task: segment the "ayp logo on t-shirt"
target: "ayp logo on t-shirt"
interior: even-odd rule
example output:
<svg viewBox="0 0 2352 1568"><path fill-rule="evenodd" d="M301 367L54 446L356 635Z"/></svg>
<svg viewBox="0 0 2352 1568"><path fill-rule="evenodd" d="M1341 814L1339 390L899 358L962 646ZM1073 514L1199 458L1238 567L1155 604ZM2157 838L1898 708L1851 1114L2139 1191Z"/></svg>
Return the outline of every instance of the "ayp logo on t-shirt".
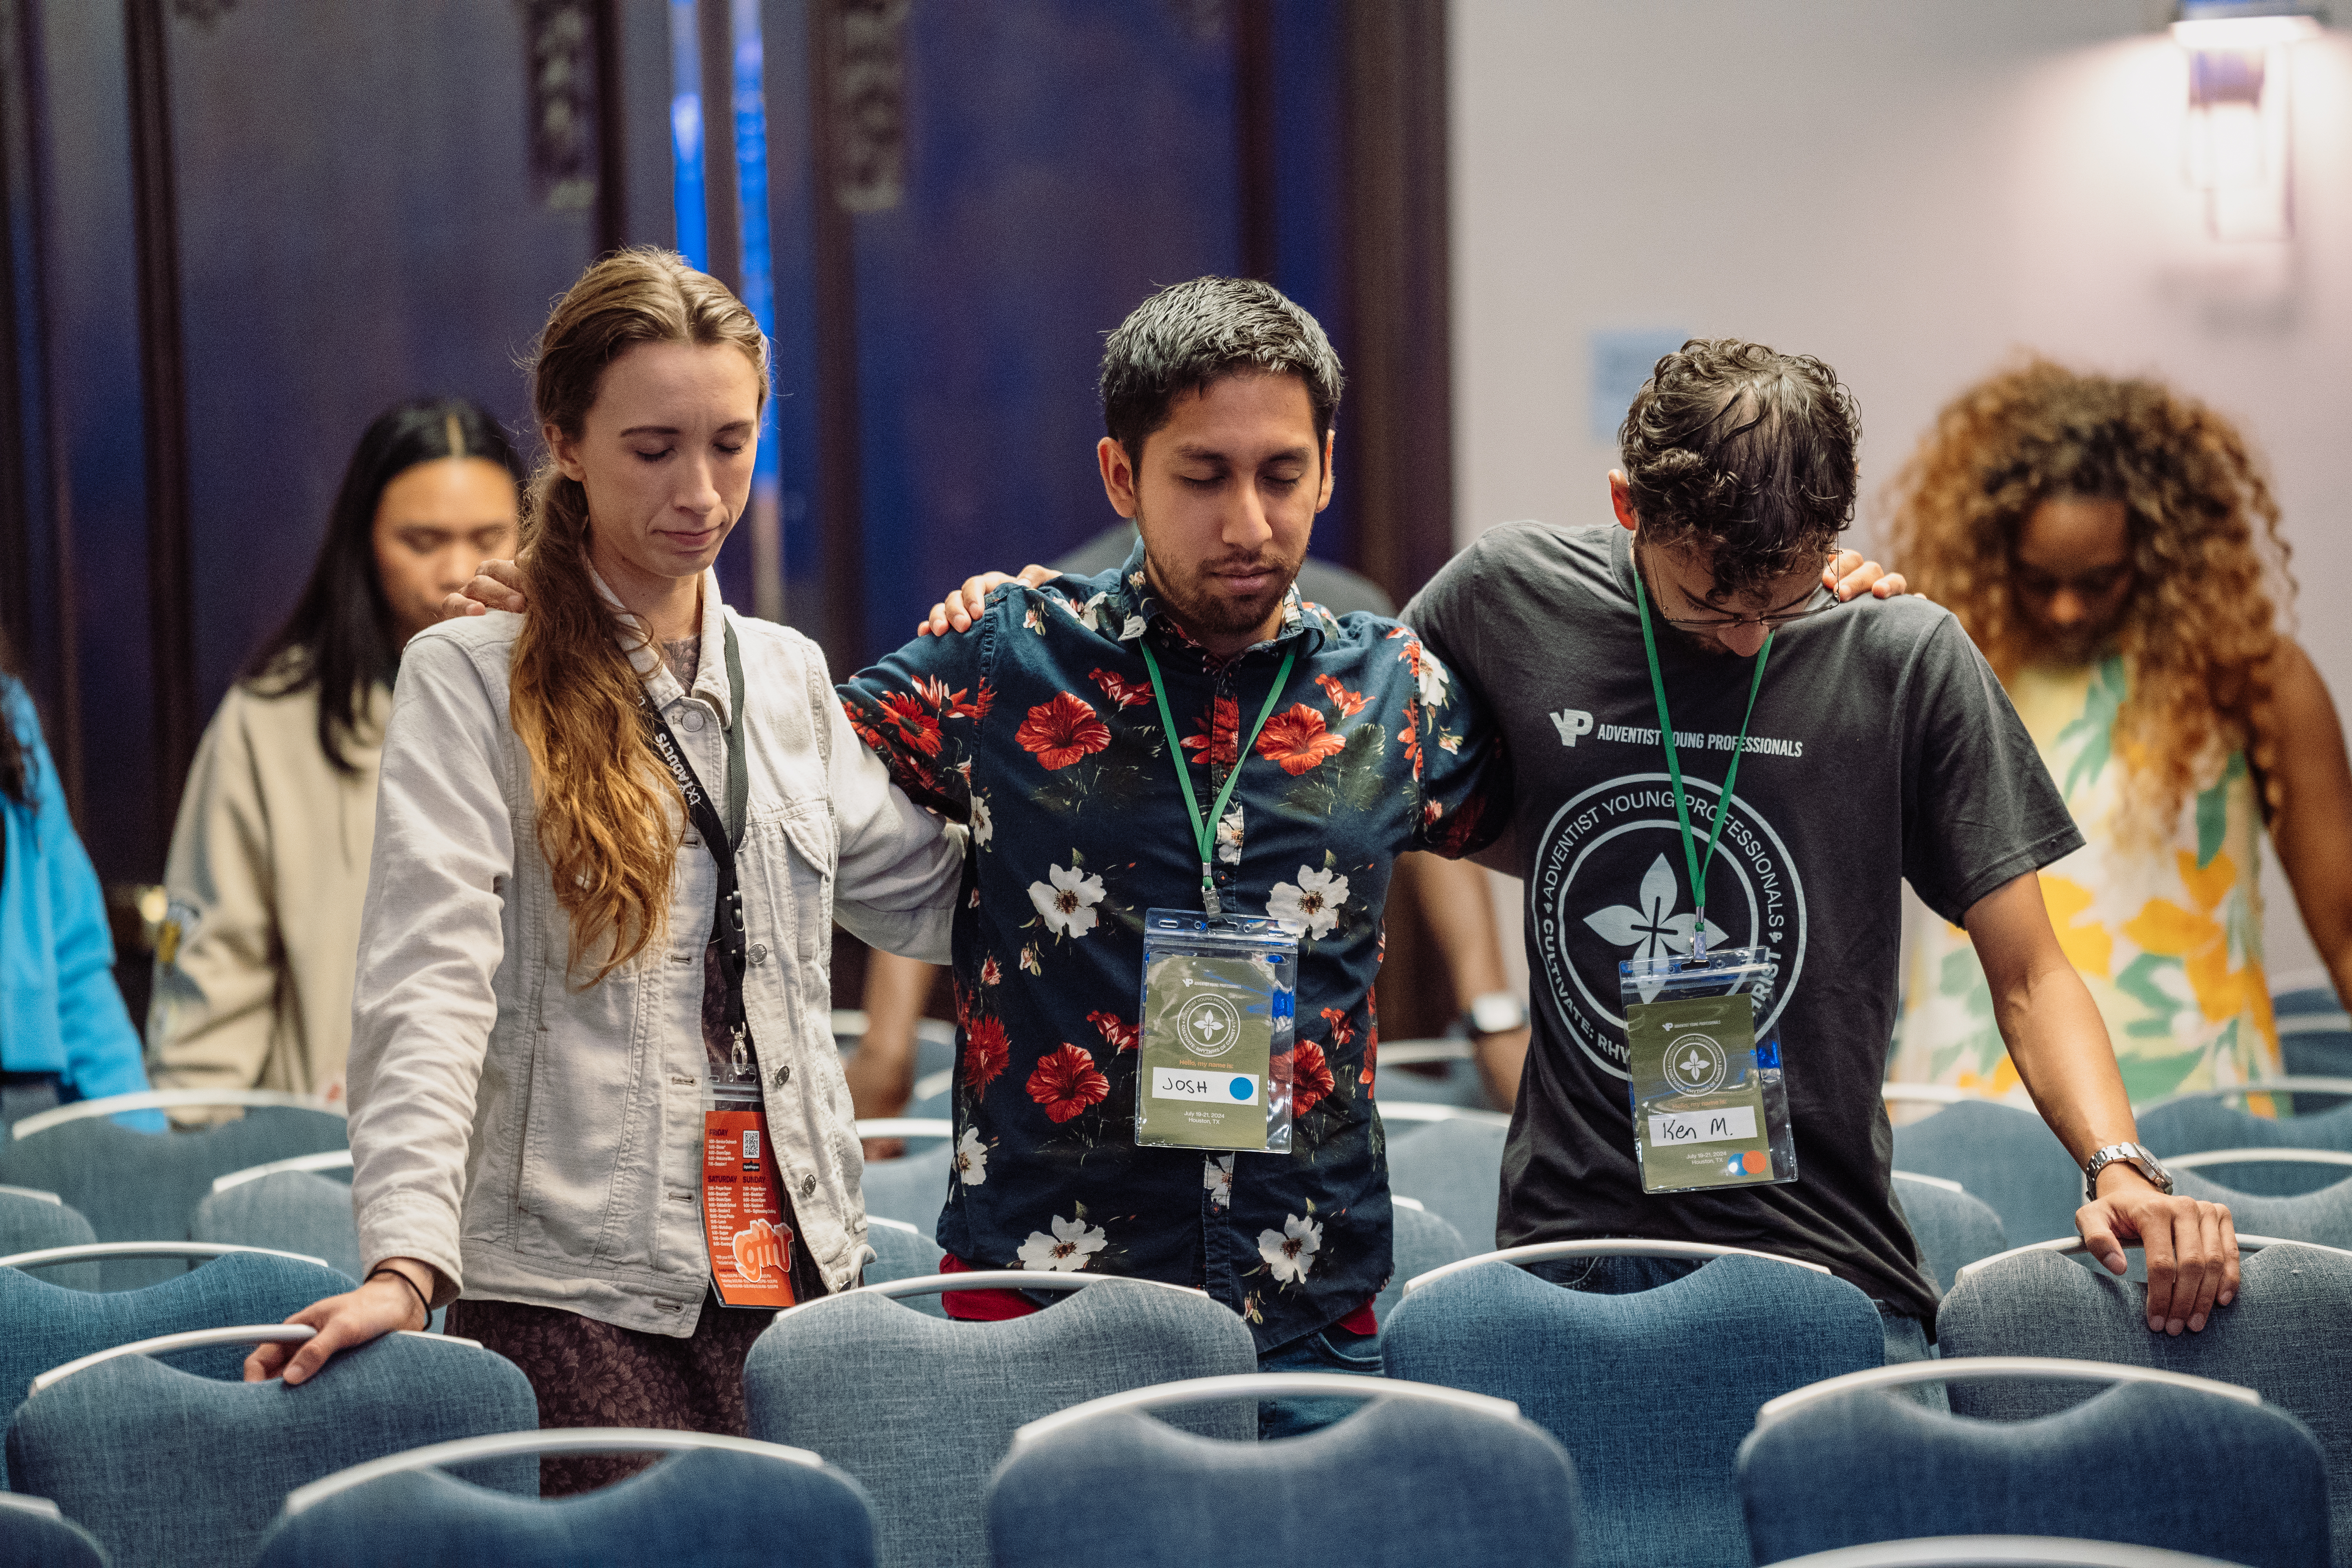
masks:
<svg viewBox="0 0 2352 1568"><path fill-rule="evenodd" d="M1538 935L1536 958L1567 1030L1597 1068L1618 1078L1628 1076L1618 964L1691 953L1697 918L1690 898L1681 836L1667 773L1628 774L1577 795L1556 812L1538 840L1528 892ZM1803 889L1785 847L1770 824L1736 795L1708 878L1705 938L1709 948L1766 946L1780 955L1781 969L1774 994L1760 998L1757 1037L1766 1036L1798 984L1805 952L1806 915ZM1685 776L1693 832L1702 854L1722 798L1718 785Z"/></svg>

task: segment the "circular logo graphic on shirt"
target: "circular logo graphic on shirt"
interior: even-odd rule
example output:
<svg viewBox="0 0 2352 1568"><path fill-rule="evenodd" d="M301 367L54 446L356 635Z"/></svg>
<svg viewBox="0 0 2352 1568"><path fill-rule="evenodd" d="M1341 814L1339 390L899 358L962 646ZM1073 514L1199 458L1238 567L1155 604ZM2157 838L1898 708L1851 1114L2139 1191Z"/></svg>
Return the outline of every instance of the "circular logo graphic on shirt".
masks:
<svg viewBox="0 0 2352 1568"><path fill-rule="evenodd" d="M1186 1002L1177 1018L1178 1034L1187 1048L1198 1056L1215 1058L1234 1049L1240 1034L1240 1012L1234 1003L1223 995L1208 993L1193 996Z"/></svg>
<svg viewBox="0 0 2352 1568"><path fill-rule="evenodd" d="M1628 1077L1619 963L1689 955L1699 932L1670 778L1660 772L1625 775L1585 791L1560 805L1539 837L1528 893L1536 926L1537 951L1529 956L1543 978L1535 987L1594 1067L1618 1079ZM1806 951L1807 916L1804 889L1780 836L1747 801L1734 796L1708 875L1704 934L1707 948L1765 947L1780 956L1780 972L1769 993L1757 995L1757 1033L1759 1039L1772 1027L1799 983ZM1692 830L1702 855L1721 805L1720 786L1685 775Z"/></svg>

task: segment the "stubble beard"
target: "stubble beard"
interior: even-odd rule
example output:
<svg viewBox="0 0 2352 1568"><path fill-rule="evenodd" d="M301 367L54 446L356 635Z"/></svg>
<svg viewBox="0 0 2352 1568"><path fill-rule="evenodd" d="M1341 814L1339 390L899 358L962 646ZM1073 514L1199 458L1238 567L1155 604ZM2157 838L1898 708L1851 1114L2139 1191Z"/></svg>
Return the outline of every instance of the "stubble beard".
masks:
<svg viewBox="0 0 2352 1568"><path fill-rule="evenodd" d="M1181 580L1146 548L1150 585L1176 621L1194 637L1230 637L1256 635L1276 611L1294 583L1301 562L1286 561L1272 551L1259 552L1246 563L1265 565L1279 581L1262 594L1242 601L1218 592L1205 581L1211 567L1244 563L1223 560L1204 563ZM1139 531L1143 522L1139 512L1135 520Z"/></svg>

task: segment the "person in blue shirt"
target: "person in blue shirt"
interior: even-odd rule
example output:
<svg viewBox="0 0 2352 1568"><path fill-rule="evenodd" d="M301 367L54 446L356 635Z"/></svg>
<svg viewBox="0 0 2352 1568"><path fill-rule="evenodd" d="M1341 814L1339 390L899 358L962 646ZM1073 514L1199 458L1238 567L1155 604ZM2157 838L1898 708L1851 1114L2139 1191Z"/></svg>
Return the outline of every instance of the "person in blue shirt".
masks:
<svg viewBox="0 0 2352 1568"><path fill-rule="evenodd" d="M5 863L0 865L0 1128L66 1101L141 1091L148 1088L141 1046L111 973L114 956L100 881L68 813L58 774L43 740L38 718L27 691L13 675L0 670L0 818L5 818ZM161 1116L146 1114L159 1130Z"/></svg>

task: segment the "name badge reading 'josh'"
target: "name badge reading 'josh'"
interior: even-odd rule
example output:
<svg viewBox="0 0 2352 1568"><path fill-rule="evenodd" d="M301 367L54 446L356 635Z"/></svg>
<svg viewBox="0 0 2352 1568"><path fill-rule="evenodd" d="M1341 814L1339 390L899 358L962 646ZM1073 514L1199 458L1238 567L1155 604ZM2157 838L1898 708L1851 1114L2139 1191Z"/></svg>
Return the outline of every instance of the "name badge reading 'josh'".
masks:
<svg viewBox="0 0 2352 1568"><path fill-rule="evenodd" d="M1138 1142L1231 1150L1265 1150L1267 1146L1266 1080L1271 1058L1273 973L1259 958L1181 954L1158 958L1147 963L1139 1068Z"/></svg>
<svg viewBox="0 0 2352 1568"><path fill-rule="evenodd" d="M1644 1191L1654 1193L1771 1182L1775 1173L1762 1089L1755 1063L1754 1003L1746 994L1638 1004L1627 1008L1636 1142Z"/></svg>

